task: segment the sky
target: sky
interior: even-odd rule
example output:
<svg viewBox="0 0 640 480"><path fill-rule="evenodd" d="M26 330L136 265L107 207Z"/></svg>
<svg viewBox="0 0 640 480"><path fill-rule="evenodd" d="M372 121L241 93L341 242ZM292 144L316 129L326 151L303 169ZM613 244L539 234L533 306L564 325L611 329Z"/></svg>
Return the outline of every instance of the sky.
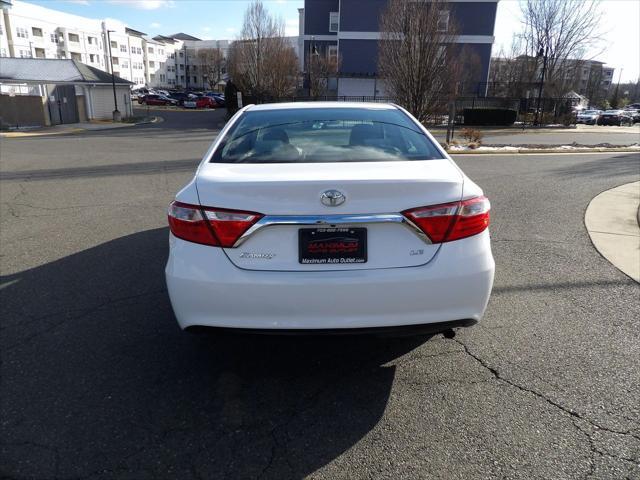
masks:
<svg viewBox="0 0 640 480"><path fill-rule="evenodd" d="M160 34L187 33L202 39L233 39L240 30L245 9L250 4L248 0L26 0L46 7L96 19L109 18L118 19L133 28L154 36ZM600 0L603 17L602 28L604 39L596 50L588 53L587 58L599 60L616 69L614 81L621 75L621 81L636 81L640 76L640 0ZM521 30L519 0L499 0L495 33L496 39L493 49L494 56L503 48L508 52L513 35ZM282 18L288 35L298 35L298 8L304 7L304 0L263 0L270 12Z"/></svg>

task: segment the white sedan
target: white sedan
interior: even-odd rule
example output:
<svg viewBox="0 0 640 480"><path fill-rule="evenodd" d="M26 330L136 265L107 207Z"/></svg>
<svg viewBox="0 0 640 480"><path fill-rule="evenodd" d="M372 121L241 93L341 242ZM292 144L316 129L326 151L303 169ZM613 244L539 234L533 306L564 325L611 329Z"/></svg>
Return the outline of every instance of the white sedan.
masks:
<svg viewBox="0 0 640 480"><path fill-rule="evenodd" d="M191 181L178 194L169 207L170 251L165 276L173 308L180 327L220 327L246 330L312 332L327 331L339 333L405 329L422 333L453 332L452 328L472 325L482 318L493 286L494 266L488 229L490 204L480 188L464 174L416 118L398 106L383 104L314 102L248 105L232 117L208 150Z"/></svg>

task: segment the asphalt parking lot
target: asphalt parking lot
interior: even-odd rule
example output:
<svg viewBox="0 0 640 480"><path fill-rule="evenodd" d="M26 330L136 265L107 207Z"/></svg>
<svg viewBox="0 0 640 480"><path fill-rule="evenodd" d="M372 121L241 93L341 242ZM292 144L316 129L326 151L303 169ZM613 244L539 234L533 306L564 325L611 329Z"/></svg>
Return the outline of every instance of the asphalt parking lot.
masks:
<svg viewBox="0 0 640 480"><path fill-rule="evenodd" d="M0 356L0 477L13 479L288 478L555 478L640 479L640 287L602 258L592 246L582 220L586 206L600 191L640 179L640 154L457 155L454 160L482 187L493 203L491 231L497 270L494 291L484 321L449 340L439 336L430 338L192 336L179 330L168 302L162 273L168 249L165 207L189 177L220 126L222 112L170 113L159 124L85 134L1 140L0 197Z"/></svg>

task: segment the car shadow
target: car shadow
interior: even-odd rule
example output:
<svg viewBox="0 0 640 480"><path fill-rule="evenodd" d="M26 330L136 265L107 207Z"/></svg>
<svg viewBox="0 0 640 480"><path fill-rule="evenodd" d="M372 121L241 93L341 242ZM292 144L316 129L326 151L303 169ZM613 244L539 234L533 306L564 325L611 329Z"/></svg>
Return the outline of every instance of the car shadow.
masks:
<svg viewBox="0 0 640 480"><path fill-rule="evenodd" d="M640 154L636 152L629 152L607 157L598 158L590 161L564 167L554 170L555 173L565 176L572 177L609 177L627 176L640 173Z"/></svg>
<svg viewBox="0 0 640 480"><path fill-rule="evenodd" d="M385 364L422 344L427 338L323 337L292 337L233 335L191 335L178 329L165 291L163 272L167 254L167 229L161 228L123 237L29 270L1 277L0 300L3 309L0 344L2 348L1 473L6 476L47 478L70 477L113 478L127 473L127 478L299 478L314 472L347 451L375 427L386 409L396 369Z"/></svg>

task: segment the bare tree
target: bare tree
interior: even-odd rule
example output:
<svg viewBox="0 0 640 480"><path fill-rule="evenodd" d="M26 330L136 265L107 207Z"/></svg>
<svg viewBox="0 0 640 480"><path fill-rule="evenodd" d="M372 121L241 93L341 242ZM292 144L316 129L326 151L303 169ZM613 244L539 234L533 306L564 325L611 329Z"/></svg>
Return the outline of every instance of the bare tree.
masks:
<svg viewBox="0 0 640 480"><path fill-rule="evenodd" d="M525 55L524 52L523 39L521 34L514 35L508 53L501 49L497 57L491 58L490 73L490 83L488 95L491 96L520 97L520 98L529 96L535 87L536 78L537 62L536 58Z"/></svg>
<svg viewBox="0 0 640 480"><path fill-rule="evenodd" d="M313 45L314 50L311 51L307 61L307 71L309 87L309 95L315 99L327 93L329 78L337 75L339 67L339 61L338 57L330 57L327 52L316 51Z"/></svg>
<svg viewBox="0 0 640 480"><path fill-rule="evenodd" d="M297 56L293 47L289 45L281 38L266 39L267 49L267 53L264 58L263 79L263 89L265 93L276 98L288 96L293 94L297 86L298 60Z"/></svg>
<svg viewBox="0 0 640 480"><path fill-rule="evenodd" d="M222 52L219 48L209 48L205 49L201 49L197 50L196 56L200 65L201 65L203 75L206 75L210 88L214 89L222 79L225 72L225 65L226 61Z"/></svg>
<svg viewBox="0 0 640 480"><path fill-rule="evenodd" d="M601 39L600 31L601 19L599 0L522 0L521 7L525 30L523 36L525 43L525 53L538 59L539 64L546 69L545 92L546 96L560 96L570 89L575 78L571 73L577 66L575 61L583 59L587 51L596 46Z"/></svg>
<svg viewBox="0 0 640 480"><path fill-rule="evenodd" d="M379 21L381 36L379 44L378 70L385 83L385 87L394 100L404 106L421 121L425 121L429 115L441 110L451 96L455 94L460 70L458 62L460 52L456 50L453 42L456 32L455 23L448 16L447 3L442 0L390 0Z"/></svg>
<svg viewBox="0 0 640 480"><path fill-rule="evenodd" d="M261 0L254 0L245 11L243 26L239 37L232 45L229 61L229 71L234 81L242 91L261 97L268 95L279 96L295 88L297 72L297 63L295 59L295 52L285 37L285 29L283 20L272 16L264 6Z"/></svg>

